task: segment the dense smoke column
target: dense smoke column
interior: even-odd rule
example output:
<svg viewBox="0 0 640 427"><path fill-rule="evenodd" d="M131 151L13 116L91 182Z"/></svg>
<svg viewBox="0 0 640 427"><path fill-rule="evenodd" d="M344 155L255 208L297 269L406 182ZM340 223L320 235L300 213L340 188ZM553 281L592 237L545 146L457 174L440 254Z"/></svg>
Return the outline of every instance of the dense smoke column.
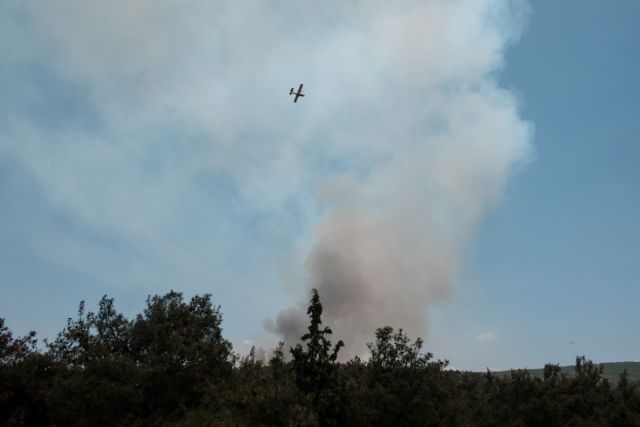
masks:
<svg viewBox="0 0 640 427"><path fill-rule="evenodd" d="M475 227L489 208L499 200L513 166L528 156L531 126L519 117L517 103L511 93L497 86L495 71L501 67L505 48L519 33L522 27L512 24L525 14L526 5L516 2L461 1L457 2L403 2L404 7L374 6L369 7L367 36L378 64L396 85L385 86L391 92L379 94L383 106L369 106L378 121L368 123L375 132L353 125L368 135L371 148L378 155L364 168L348 169L326 176L320 185L317 200L325 211L313 231L314 242L306 263L308 277L307 288L317 288L325 308L325 321L347 345L347 354L362 354L377 327L388 325L404 329L411 335L426 336L429 305L445 297L456 274L460 256ZM304 329L306 320L301 305L284 311L268 327L289 342L295 341ZM359 139L357 131L349 136Z"/></svg>
<svg viewBox="0 0 640 427"><path fill-rule="evenodd" d="M135 287L183 285L196 291L225 289L225 306L236 325L258 322L275 311L281 271L298 268L289 284L301 301L266 324L268 329L289 341L297 340L307 325L305 310L311 286L319 289L326 321L349 347L345 352L361 353L376 328L388 324L424 337L431 303L445 297L455 277L462 251L488 209L497 202L514 167L528 157L532 127L519 116L516 96L499 86L497 77L504 66L505 51L524 31L530 10L525 0L328 0L323 2L195 1L187 5L170 0L59 1L55 3L10 2L0 7L5 40L22 40L23 50L7 43L5 59L15 91L11 117L0 131L0 152L15 158L52 208L75 226L73 233L52 223L29 237L49 260L103 282ZM69 102L74 105L60 121L33 113L46 103L56 113ZM288 88L303 82L306 96L293 105ZM60 90L38 76L42 68Z"/></svg>

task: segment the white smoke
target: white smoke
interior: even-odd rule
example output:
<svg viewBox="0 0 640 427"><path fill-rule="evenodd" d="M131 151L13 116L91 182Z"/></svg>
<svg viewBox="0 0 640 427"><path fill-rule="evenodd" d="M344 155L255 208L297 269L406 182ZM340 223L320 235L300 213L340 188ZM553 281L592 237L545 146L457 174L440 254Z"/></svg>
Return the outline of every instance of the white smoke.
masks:
<svg viewBox="0 0 640 427"><path fill-rule="evenodd" d="M285 263L299 247L307 247L304 288L318 287L325 309L325 320L354 352L360 352L376 327L388 324L424 336L428 305L444 297L456 272L461 251L479 220L500 197L512 168L529 154L532 126L519 116L516 97L497 85L497 74L503 66L505 51L524 31L529 11L526 0L338 0L286 4L264 0L221 1L121 0L62 0L51 3L22 3L9 7L24 20L24 50L4 49L7 62L44 64L59 80L81 88L95 118L93 128L69 121L45 129L17 112L0 132L0 148L13 154L40 185L51 204L82 226L123 244L147 264L139 271L127 271L124 262L98 250L92 262L85 242L67 242L74 255L62 261L104 270L104 279L140 283L157 268L157 279L204 283L228 265L229 252ZM292 342L307 323L303 308L309 293L298 290L302 304L282 312L268 327ZM287 95L290 87L304 82L306 97L295 105ZM39 104L48 96L33 89L24 103ZM239 262L231 276L245 277L251 269ZM249 221L262 240L242 229ZM226 186L216 193L209 188L220 181ZM65 251L47 249L52 257L61 257ZM11 30L13 37L22 35L17 24ZM255 281L264 273L255 266Z"/></svg>
<svg viewBox="0 0 640 427"><path fill-rule="evenodd" d="M482 215L498 200L513 165L527 157L532 127L519 117L514 95L496 85L496 72L502 66L505 47L519 35L527 8L522 2L495 1L417 2L379 3L368 8L366 32L361 34L388 81L365 111L377 113L373 132L357 127L349 136L362 151L375 151L378 159L369 163L366 172L350 171L329 177L322 188L320 202L326 209L322 219L315 227L313 248L308 258L309 286L318 289L325 308L325 320L346 342L352 353L362 353L375 328L386 325L404 328L412 335L425 336L427 307L444 297L455 275L462 249ZM304 330L307 320L303 315L304 301L299 307L282 311L274 322L267 322L267 328L281 334L287 342L294 342Z"/></svg>

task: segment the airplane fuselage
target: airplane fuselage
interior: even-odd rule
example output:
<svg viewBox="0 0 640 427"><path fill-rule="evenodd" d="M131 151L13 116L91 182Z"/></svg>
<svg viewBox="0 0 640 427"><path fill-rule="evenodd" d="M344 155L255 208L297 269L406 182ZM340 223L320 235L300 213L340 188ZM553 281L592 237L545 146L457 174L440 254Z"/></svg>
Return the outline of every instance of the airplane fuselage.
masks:
<svg viewBox="0 0 640 427"><path fill-rule="evenodd" d="M296 104L299 97L303 97L305 96L302 92L303 84L300 84L300 85L297 92L294 92L294 88L291 88L290 91L290 95L295 95L294 102Z"/></svg>

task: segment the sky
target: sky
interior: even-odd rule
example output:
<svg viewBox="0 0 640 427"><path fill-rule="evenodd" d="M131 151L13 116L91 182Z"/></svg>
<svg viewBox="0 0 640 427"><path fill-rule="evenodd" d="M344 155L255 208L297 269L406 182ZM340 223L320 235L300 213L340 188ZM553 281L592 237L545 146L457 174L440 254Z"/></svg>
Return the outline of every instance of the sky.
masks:
<svg viewBox="0 0 640 427"><path fill-rule="evenodd" d="M522 1L492 0L290 3L279 1L221 1L59 2L35 5L9 0L0 4L0 315L16 334L35 329L41 337L54 337L84 299L91 308L106 293L128 316L142 311L146 296L175 289L187 296L208 292L222 308L224 333L240 352L252 344L268 347L280 339L290 341L305 323L301 311L312 287L318 287L325 306L325 321L348 343L347 354L360 354L376 328L388 324L425 339L425 348L460 369L538 367L547 362L567 364L579 353L600 362L640 359L638 303L640 299L640 214L639 130L640 7L635 1ZM306 96L293 105L288 89L302 82Z"/></svg>

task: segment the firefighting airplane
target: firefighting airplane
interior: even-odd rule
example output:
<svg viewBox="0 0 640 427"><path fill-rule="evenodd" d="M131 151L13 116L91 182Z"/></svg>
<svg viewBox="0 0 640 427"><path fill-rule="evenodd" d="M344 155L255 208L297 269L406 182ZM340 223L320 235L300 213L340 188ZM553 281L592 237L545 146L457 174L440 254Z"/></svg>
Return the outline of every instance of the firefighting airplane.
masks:
<svg viewBox="0 0 640 427"><path fill-rule="evenodd" d="M302 92L303 84L300 84L297 94L295 91L294 93L294 88L291 88L290 91L290 95L295 95L294 102L295 103L296 103L299 97L303 97L306 95L302 94Z"/></svg>

